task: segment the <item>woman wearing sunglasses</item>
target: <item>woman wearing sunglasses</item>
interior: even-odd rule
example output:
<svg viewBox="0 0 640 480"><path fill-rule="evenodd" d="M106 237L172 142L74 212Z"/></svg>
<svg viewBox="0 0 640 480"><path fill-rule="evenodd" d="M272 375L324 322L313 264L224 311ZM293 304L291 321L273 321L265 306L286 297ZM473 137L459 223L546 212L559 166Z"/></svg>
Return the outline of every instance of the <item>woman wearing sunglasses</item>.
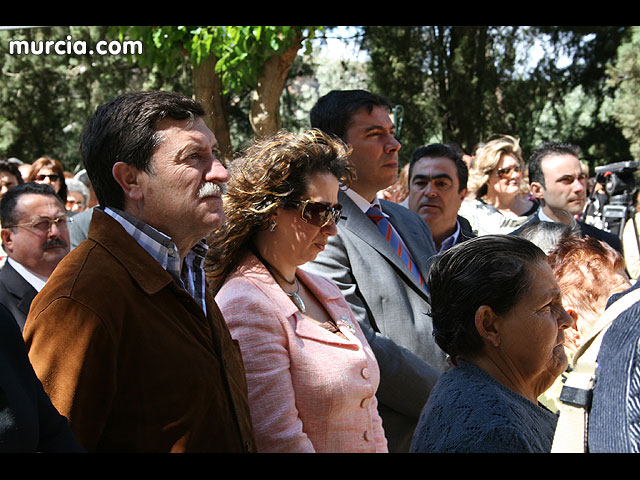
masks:
<svg viewBox="0 0 640 480"><path fill-rule="evenodd" d="M32 182L43 183L51 185L65 205L67 201L67 187L64 178L64 171L60 161L49 157L41 157L33 162L31 171L27 179L28 182Z"/></svg>
<svg viewBox="0 0 640 480"><path fill-rule="evenodd" d="M347 159L349 151L343 143L315 129L296 135L283 132L254 144L231 165L224 206L228 222L211 236L207 264L210 285L234 339L238 341L245 365L251 413L259 452L387 452L387 447L375 396L379 381L378 365L373 354L340 290L328 280L297 268L315 257L324 248L330 236L336 235L342 207L336 202L339 186L350 182L354 173Z"/></svg>
<svg viewBox="0 0 640 480"><path fill-rule="evenodd" d="M537 203L525 197L527 184L524 178L524 164L518 139L511 136L503 136L487 143L477 151L472 168L469 173L468 187L469 191L466 201L462 203L459 214L470 222L474 231L480 236L490 234L507 234L515 230L527 220L537 210Z"/></svg>

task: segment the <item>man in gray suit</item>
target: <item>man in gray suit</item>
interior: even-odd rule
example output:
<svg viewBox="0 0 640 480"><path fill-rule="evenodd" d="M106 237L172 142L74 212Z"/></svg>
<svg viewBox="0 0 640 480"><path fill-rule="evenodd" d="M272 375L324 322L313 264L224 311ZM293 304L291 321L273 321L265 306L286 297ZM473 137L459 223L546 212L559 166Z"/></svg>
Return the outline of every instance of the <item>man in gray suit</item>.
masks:
<svg viewBox="0 0 640 480"><path fill-rule="evenodd" d="M357 172L357 178L348 190L339 193L339 201L343 206L343 219L338 226L338 234L330 239L324 251L313 261L302 268L332 279L343 292L366 335L380 365L381 381L377 395L390 452L407 452L420 413L439 374L449 366L446 357L433 340L428 293L425 287L430 258L437 253L428 226L416 213L404 207L377 198L377 193L395 182L398 174L398 152L401 144L395 139L395 127L389 115L390 105L383 98L365 91L350 91L333 91L321 98L311 111L311 126L340 137L352 147L351 160ZM390 238L399 233L400 244L391 245L382 233L375 221L383 223L388 220L395 232L386 224ZM409 265L397 254L400 250L410 255ZM372 206L381 208L371 218L367 213Z"/></svg>

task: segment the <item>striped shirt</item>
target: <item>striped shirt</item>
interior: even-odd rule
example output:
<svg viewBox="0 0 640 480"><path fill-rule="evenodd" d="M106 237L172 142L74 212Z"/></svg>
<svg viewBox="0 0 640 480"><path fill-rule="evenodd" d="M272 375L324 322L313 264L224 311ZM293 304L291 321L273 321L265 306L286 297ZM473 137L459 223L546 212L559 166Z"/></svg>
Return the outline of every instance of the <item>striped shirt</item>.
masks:
<svg viewBox="0 0 640 480"><path fill-rule="evenodd" d="M200 305L206 315L205 291L206 287L204 267L205 256L208 248L204 239L197 243L187 254L181 265L178 249L169 237L152 227L127 213L112 207L106 207L104 211L117 221L139 244L146 251L170 274L180 287L184 288Z"/></svg>

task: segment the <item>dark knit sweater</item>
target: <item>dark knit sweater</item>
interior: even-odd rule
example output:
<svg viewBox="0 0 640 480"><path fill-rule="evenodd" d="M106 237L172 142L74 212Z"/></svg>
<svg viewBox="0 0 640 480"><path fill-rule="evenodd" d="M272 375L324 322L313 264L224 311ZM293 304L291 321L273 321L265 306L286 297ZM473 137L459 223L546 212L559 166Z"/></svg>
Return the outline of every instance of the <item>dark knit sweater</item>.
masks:
<svg viewBox="0 0 640 480"><path fill-rule="evenodd" d="M557 421L557 416L543 406L535 404L498 382L485 372L477 367L461 360L458 365L443 374L431 393L428 401L424 408L413 438L411 451L421 453L545 453L550 451Z"/></svg>

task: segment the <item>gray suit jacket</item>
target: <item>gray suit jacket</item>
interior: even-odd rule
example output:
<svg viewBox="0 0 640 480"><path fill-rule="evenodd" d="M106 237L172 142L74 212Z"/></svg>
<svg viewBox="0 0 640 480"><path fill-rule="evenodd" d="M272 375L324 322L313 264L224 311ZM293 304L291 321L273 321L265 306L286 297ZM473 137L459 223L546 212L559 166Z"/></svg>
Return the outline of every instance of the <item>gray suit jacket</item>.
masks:
<svg viewBox="0 0 640 480"><path fill-rule="evenodd" d="M87 239L88 235L90 222L93 214L94 208L91 208L73 215L72 220L73 220L69 227L70 241L70 249L72 250L78 246L83 240Z"/></svg>
<svg viewBox="0 0 640 480"><path fill-rule="evenodd" d="M33 298L37 295L36 289L15 270L7 260L0 272L0 303L8 309L15 319L22 332L30 307Z"/></svg>
<svg viewBox="0 0 640 480"><path fill-rule="evenodd" d="M373 221L366 216L348 196L340 191L338 200L343 206L343 217L338 225L338 235L330 238L326 248L313 262L303 265L303 269L325 276L335 282L344 294L363 330L376 356L381 372L381 381L377 396L390 451L408 451L411 438L423 407L440 374L449 366L445 355L433 340L428 293L417 281L401 259L381 234ZM428 225L415 213L402 206L381 200L382 208L404 241L425 282L431 258L435 255L435 248Z"/></svg>

